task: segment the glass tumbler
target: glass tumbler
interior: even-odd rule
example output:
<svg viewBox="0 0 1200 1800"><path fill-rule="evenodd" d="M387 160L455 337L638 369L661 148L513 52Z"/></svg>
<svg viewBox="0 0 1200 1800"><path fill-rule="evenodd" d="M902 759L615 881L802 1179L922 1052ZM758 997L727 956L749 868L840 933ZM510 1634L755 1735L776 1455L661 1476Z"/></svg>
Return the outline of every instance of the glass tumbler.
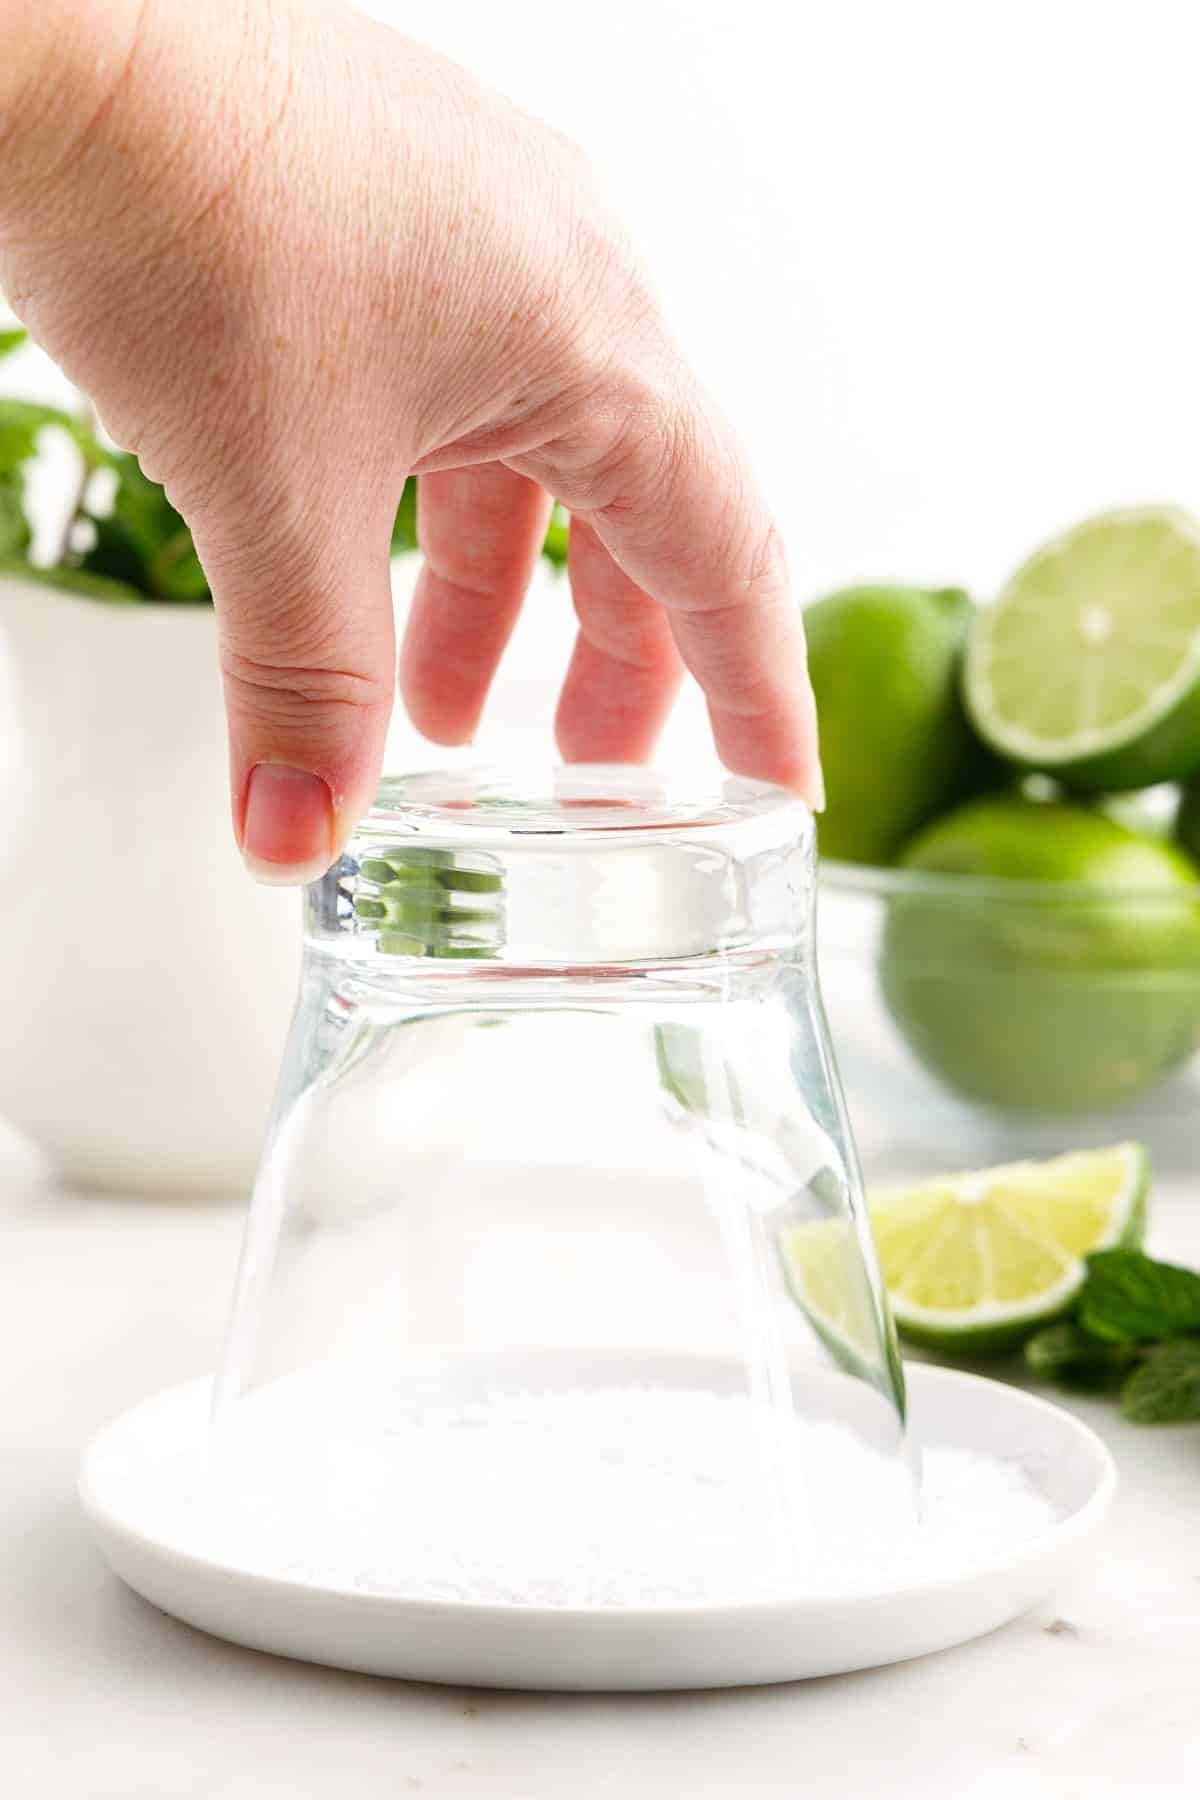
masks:
<svg viewBox="0 0 1200 1800"><path fill-rule="evenodd" d="M306 892L302 989L248 1224L213 1410L213 1475L267 1570L413 1599L564 1607L731 1603L821 1584L914 1505L904 1441L904 1388L815 980L813 822L796 797L744 779L681 781L638 769L589 766L509 775L482 770L386 779L339 865Z"/></svg>

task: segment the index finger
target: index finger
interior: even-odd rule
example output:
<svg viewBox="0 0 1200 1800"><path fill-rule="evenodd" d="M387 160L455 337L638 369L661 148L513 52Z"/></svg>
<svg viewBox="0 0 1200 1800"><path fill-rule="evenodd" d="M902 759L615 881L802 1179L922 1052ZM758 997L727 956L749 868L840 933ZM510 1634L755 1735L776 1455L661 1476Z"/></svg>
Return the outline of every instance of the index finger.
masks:
<svg viewBox="0 0 1200 1800"><path fill-rule="evenodd" d="M705 692L718 753L731 771L793 788L819 809L823 802L815 707L807 673L801 613L792 596L782 541L739 443L707 395L691 384L680 395L643 397L637 405L620 409L625 422L603 442L590 427L578 439L561 439L520 460L520 465L587 522L621 569L667 611L680 653Z"/></svg>

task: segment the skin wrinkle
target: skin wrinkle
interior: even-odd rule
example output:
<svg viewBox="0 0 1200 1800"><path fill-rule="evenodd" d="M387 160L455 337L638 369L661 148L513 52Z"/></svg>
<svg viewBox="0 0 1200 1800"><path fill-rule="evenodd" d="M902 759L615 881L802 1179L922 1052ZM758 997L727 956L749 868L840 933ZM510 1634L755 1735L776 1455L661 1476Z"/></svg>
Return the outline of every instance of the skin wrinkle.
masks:
<svg viewBox="0 0 1200 1800"><path fill-rule="evenodd" d="M425 555L426 565L446 588L453 591L453 598L463 601L493 605L496 601L495 585L483 581L471 582L450 575L439 558L427 549Z"/></svg>
<svg viewBox="0 0 1200 1800"><path fill-rule="evenodd" d="M532 473L547 474L547 465L563 470L556 484L558 496L571 512L591 523L635 510L635 504L625 498L622 490L630 485L629 472L638 468L637 457L648 442L660 440L657 399L631 398L624 404L615 397L606 404L597 406L590 415L589 441L565 435L548 444L542 455L524 458ZM650 510L656 492L650 479L642 492Z"/></svg>
<svg viewBox="0 0 1200 1800"><path fill-rule="evenodd" d="M346 631L338 598L346 575L333 572L326 578L293 579L281 572L270 582L258 582L253 604L242 607L231 616L223 604L217 607L223 645L247 659L253 653L242 645L252 645L262 664L279 663L286 669L294 665L316 670L328 666L336 671L340 652L352 673L370 674L362 665L369 660L370 631L361 623Z"/></svg>
<svg viewBox="0 0 1200 1800"><path fill-rule="evenodd" d="M749 603L746 594L742 593L729 600L715 601L698 594L694 600L679 603L674 610L683 617L721 627L726 620L735 619L743 613ZM756 595L753 602L762 612L775 607L781 613L792 606L790 591L785 587L779 587L770 593Z"/></svg>
<svg viewBox="0 0 1200 1800"><path fill-rule="evenodd" d="M267 696L296 701L307 707L312 704L358 709L377 706L390 700L390 683L382 686L372 675L324 667L282 667L277 664L257 663L228 649L223 653L221 664L224 679L237 687L251 689L257 699Z"/></svg>
<svg viewBox="0 0 1200 1800"><path fill-rule="evenodd" d="M582 380L568 376L550 393L540 397L528 393L520 410L507 398L488 411L494 423L462 435L436 451L422 455L413 461L412 472L423 475L500 460L516 473L536 481L546 477L550 463L557 460L554 447L567 441L564 433L567 420L574 418L590 404ZM563 504L570 504L561 476L555 484ZM605 417L606 403L598 399L594 411L596 421Z"/></svg>

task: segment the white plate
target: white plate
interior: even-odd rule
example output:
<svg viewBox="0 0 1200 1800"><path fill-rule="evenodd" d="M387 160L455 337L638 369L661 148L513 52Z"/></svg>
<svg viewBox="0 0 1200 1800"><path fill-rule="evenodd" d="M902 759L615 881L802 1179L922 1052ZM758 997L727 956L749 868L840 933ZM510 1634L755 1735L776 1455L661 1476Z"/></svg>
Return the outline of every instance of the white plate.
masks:
<svg viewBox="0 0 1200 1800"><path fill-rule="evenodd" d="M1044 1600L1074 1568L1111 1503L1116 1478L1109 1452L1094 1433L1060 1408L1000 1383L938 1367L912 1366L907 1370L912 1425L917 1442L980 1452L1019 1463L1059 1515L1052 1529L960 1572L842 1598L793 1598L736 1606L579 1609L406 1600L254 1574L186 1552L149 1534L129 1513L130 1471L171 1465L154 1456L145 1420L161 1431L168 1415L199 1438L207 1416L207 1383L190 1383L117 1420L96 1437L83 1462L79 1491L105 1556L116 1573L152 1604L201 1629L250 1648L372 1674L458 1684L525 1689L617 1691L737 1686L821 1676L910 1658L959 1644L993 1629Z"/></svg>

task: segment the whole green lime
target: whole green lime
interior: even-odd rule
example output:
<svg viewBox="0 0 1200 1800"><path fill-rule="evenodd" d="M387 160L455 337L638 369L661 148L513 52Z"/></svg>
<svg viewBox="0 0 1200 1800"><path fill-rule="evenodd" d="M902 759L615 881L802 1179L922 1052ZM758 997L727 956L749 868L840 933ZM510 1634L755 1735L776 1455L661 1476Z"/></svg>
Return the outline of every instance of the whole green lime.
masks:
<svg viewBox="0 0 1200 1800"><path fill-rule="evenodd" d="M1133 1097L1200 1046L1200 870L1176 847L1133 831L1098 810L1008 796L966 805L921 833L900 860L915 882L889 900L880 956L880 982L891 1016L919 1059L957 1093L999 1109L1071 1114L1110 1107Z"/></svg>
<svg viewBox="0 0 1200 1800"><path fill-rule="evenodd" d="M1183 789L1173 825L1174 839L1190 857L1200 861L1200 781L1194 780Z"/></svg>
<svg viewBox="0 0 1200 1800"><path fill-rule="evenodd" d="M804 610L809 666L817 703L827 795L826 809L818 822L819 847L823 855L840 860L878 864L891 863L914 831L958 800L979 790L992 763L971 732L960 697L960 667L972 606L965 591L864 585L829 595Z"/></svg>

